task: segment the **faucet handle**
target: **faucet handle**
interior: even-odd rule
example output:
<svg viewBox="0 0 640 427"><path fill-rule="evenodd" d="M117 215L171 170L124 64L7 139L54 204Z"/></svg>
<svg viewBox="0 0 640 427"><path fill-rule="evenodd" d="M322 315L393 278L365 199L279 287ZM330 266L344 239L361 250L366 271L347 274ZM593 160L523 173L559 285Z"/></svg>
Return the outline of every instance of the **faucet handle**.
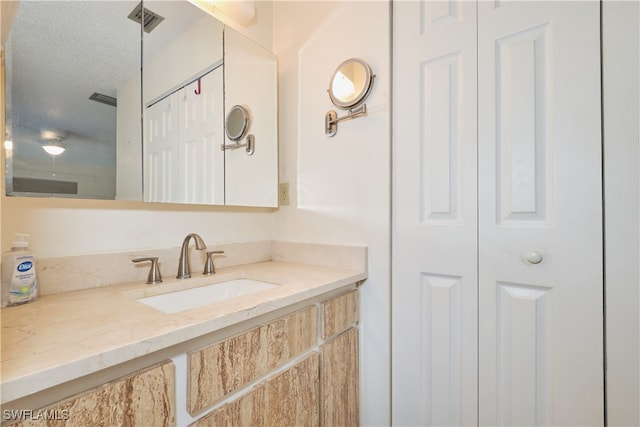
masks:
<svg viewBox="0 0 640 427"><path fill-rule="evenodd" d="M151 265L146 284L154 284L161 283L162 280L158 265L158 257L144 257L142 258L138 258L131 261L135 263L145 261L151 261Z"/></svg>
<svg viewBox="0 0 640 427"><path fill-rule="evenodd" d="M225 252L220 250L216 250L214 251L207 251L206 254L206 260L203 275L206 275L215 274L215 268L213 263L212 256L214 254L222 254Z"/></svg>

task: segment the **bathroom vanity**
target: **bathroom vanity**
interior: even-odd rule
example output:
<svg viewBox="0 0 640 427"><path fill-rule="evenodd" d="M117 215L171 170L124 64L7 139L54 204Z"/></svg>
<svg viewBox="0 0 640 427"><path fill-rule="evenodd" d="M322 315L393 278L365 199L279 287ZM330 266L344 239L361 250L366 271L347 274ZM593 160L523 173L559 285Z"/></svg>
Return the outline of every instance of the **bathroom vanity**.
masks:
<svg viewBox="0 0 640 427"><path fill-rule="evenodd" d="M302 246L272 242L270 260L219 268L217 274L182 280L169 278L158 284L126 283L45 295L34 303L2 309L2 393L3 425L43 425L45 419L68 421L70 425L288 425L358 425L358 326L359 308L358 287L366 277L366 248L339 248L339 254L351 254L338 260L333 246L306 247L316 254L299 250ZM168 313L141 303L139 299L234 281L238 279L256 280L277 285L244 295L216 301L204 301L196 307ZM310 259L324 266L305 263Z"/></svg>

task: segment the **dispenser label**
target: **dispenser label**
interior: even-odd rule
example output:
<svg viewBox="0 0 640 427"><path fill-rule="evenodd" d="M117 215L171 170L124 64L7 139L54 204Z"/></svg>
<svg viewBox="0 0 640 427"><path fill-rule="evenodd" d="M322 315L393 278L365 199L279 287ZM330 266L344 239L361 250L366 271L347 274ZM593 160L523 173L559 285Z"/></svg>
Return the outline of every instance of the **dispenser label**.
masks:
<svg viewBox="0 0 640 427"><path fill-rule="evenodd" d="M33 265L34 264L30 261L20 263L17 267L17 270L20 272L25 272L31 269Z"/></svg>
<svg viewBox="0 0 640 427"><path fill-rule="evenodd" d="M34 259L33 255L24 255L14 257L15 268L10 281L8 300L10 305L18 304L27 302L33 299L37 296L37 282Z"/></svg>

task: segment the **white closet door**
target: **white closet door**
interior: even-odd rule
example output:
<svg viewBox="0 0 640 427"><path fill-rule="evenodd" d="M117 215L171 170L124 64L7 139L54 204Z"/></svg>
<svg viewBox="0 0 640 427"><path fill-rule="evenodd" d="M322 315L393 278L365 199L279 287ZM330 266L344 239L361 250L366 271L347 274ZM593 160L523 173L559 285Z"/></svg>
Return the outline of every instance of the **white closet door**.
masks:
<svg viewBox="0 0 640 427"><path fill-rule="evenodd" d="M603 425L603 291L602 260L599 2L493 2L480 2L478 6L479 247L479 424L484 425Z"/></svg>
<svg viewBox="0 0 640 427"><path fill-rule="evenodd" d="M201 77L200 82L193 82L177 92L180 107L179 122L179 176L178 182L180 202L206 204L224 204L224 153L220 148L224 141L224 127L222 66Z"/></svg>
<svg viewBox="0 0 640 427"><path fill-rule="evenodd" d="M144 149L144 201L207 204L224 204L224 153L220 148L224 141L223 82L221 66L201 78L199 86L197 81L169 95L146 109L145 123L146 127Z"/></svg>
<svg viewBox="0 0 640 427"><path fill-rule="evenodd" d="M476 2L431 2L397 1L393 5L394 80L393 129L394 162L392 315L393 425L474 425L477 421L477 306L476 103Z"/></svg>
<svg viewBox="0 0 640 427"><path fill-rule="evenodd" d="M167 97L146 109L145 114L146 131L144 133L144 144L143 148L144 160L144 200L152 202L166 202L173 201L177 195L178 151L178 112L177 99L175 95Z"/></svg>

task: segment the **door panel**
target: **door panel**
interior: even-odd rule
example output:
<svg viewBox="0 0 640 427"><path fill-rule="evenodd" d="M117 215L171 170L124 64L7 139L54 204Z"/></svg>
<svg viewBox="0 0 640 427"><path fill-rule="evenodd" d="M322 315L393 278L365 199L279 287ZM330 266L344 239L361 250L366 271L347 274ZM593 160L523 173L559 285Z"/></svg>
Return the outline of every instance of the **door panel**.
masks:
<svg viewBox="0 0 640 427"><path fill-rule="evenodd" d="M180 122L180 166L181 170L179 182L180 194L180 201L185 203L208 204L224 204L224 153L219 147L224 144L223 80L221 68L218 68L201 77L199 84L194 82L179 91L181 111Z"/></svg>
<svg viewBox="0 0 640 427"><path fill-rule="evenodd" d="M448 2L394 2L393 206L392 347L393 425L603 425L602 268L599 36L599 5L595 2L477 2Z"/></svg>
<svg viewBox="0 0 640 427"><path fill-rule="evenodd" d="M477 303L476 228L477 218L476 195L476 6L469 2L413 2L394 2L394 66L397 71L394 88L394 171L393 274L393 425L475 425L477 418Z"/></svg>
<svg viewBox="0 0 640 427"><path fill-rule="evenodd" d="M549 68L547 55L549 48L549 24L538 25L497 40L495 45L496 101L495 110L497 126L496 146L498 162L497 170L499 186L497 195L498 211L497 222L502 223L527 221L544 222L547 218L549 191L548 186L550 182L546 165L548 161L546 146L546 115L549 110L547 88Z"/></svg>
<svg viewBox="0 0 640 427"><path fill-rule="evenodd" d="M145 132L144 157L144 200L154 202L169 202L177 196L178 142L178 101L176 96L172 95L158 102L146 110L146 120L147 132Z"/></svg>
<svg viewBox="0 0 640 427"><path fill-rule="evenodd" d="M602 271L599 34L599 4L595 2L510 2L502 4L480 2L478 7L479 33L478 47L479 261L479 423L485 425L599 425L603 424ZM538 263L528 261L531 252L539 252L543 259Z"/></svg>
<svg viewBox="0 0 640 427"><path fill-rule="evenodd" d="M222 68L218 67L200 78L200 83L194 82L174 92L147 108L145 112L145 122L149 131L145 133L144 154L145 164L144 201L202 204L224 204L224 152L219 148L224 142L223 84Z"/></svg>

